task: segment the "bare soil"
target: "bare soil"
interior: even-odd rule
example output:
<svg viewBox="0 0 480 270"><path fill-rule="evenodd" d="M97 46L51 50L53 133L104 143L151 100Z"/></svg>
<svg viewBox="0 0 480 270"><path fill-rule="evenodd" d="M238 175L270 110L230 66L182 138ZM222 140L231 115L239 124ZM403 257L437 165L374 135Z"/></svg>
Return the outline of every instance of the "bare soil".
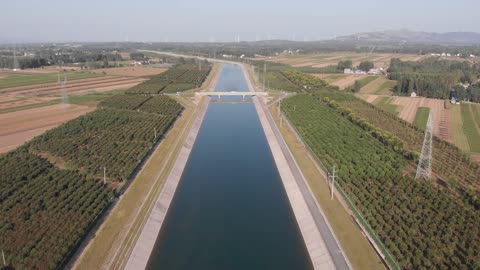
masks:
<svg viewBox="0 0 480 270"><path fill-rule="evenodd" d="M445 140L449 142L453 142L453 125L451 124L450 113L449 109L445 108L444 103L445 105L445 100L433 99L418 97L414 98L410 97L392 97L392 101L391 104L398 105L400 109L399 113L399 117L411 123L414 121L418 107L428 107L433 113L433 133L440 138Z"/></svg>
<svg viewBox="0 0 480 270"><path fill-rule="evenodd" d="M13 96L0 96L0 100L5 99L10 99L9 102L1 103L0 104L0 110L5 109L34 104L46 102L51 100L58 99L55 97L37 97L17 98Z"/></svg>
<svg viewBox="0 0 480 270"><path fill-rule="evenodd" d="M119 86L136 83L140 83L146 80L145 78L129 77L102 77L100 78L83 80L79 81L73 81L67 84L64 88L68 93L77 91L82 90L94 89L112 86ZM26 87L19 87L2 89L1 93L6 93L13 94L17 96L27 96L50 95L60 94L63 90L61 86L56 83L52 84L35 85Z"/></svg>
<svg viewBox="0 0 480 270"><path fill-rule="evenodd" d="M0 154L12 150L35 137L50 129L95 109L95 108L77 105L70 105L59 104L55 105L24 110L15 112L0 114L0 125L3 129L0 129Z"/></svg>
<svg viewBox="0 0 480 270"><path fill-rule="evenodd" d="M16 72L25 73L33 73L37 74L50 73L54 73L63 72L64 70L71 71L77 71L81 70L81 67L77 66L45 66L41 68L35 68L20 70Z"/></svg>

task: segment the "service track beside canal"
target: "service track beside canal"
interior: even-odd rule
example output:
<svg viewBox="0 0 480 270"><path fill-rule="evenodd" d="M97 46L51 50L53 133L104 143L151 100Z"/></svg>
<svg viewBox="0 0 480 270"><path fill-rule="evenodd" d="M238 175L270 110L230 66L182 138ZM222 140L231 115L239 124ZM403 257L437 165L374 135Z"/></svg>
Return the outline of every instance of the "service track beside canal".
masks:
<svg viewBox="0 0 480 270"><path fill-rule="evenodd" d="M200 109L196 117L188 135L177 158L162 190L159 195L149 216L132 251L128 257L128 261L123 269L130 270L145 269L166 215L168 211L170 204L173 199L177 187L180 180L199 131L209 104L209 97L204 97L200 103Z"/></svg>
<svg viewBox="0 0 480 270"><path fill-rule="evenodd" d="M292 208L303 236L306 246L315 269L352 269L349 263L320 207L316 201L305 179L274 121L261 97L253 97L254 103L264 131L269 144ZM255 89L246 70L246 66L242 66L250 91L260 91Z"/></svg>

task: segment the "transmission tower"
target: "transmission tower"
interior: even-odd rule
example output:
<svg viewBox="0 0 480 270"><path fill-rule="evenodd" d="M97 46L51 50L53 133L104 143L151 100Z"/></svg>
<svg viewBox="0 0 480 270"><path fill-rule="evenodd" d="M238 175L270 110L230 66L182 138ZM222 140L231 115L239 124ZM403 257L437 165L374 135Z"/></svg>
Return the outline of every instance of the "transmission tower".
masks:
<svg viewBox="0 0 480 270"><path fill-rule="evenodd" d="M419 161L418 165L415 179L423 178L427 179L431 179L432 165L432 133L433 117L433 113L431 109L428 119L425 131L425 135L422 147L421 155Z"/></svg>

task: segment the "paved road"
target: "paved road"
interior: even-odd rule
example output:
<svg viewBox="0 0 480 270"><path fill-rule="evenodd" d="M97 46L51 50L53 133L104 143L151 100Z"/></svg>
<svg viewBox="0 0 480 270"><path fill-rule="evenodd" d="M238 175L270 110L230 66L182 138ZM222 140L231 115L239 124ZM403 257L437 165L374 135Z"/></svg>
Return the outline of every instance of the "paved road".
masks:
<svg viewBox="0 0 480 270"><path fill-rule="evenodd" d="M349 264L332 231L324 216L323 212L314 198L309 188L303 175L300 171L297 164L283 138L275 124L271 115L268 111L264 103L260 102L263 109L272 128L283 153L293 174L297 184L305 200L323 239L332 258L335 265L336 269L350 269Z"/></svg>

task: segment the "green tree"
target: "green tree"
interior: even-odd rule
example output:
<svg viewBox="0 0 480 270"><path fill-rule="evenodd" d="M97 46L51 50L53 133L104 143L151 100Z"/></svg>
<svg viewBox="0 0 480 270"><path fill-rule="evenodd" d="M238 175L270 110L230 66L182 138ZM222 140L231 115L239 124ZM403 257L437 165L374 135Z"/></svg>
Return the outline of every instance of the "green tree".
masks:
<svg viewBox="0 0 480 270"><path fill-rule="evenodd" d="M360 84L359 80L356 80L354 84L353 91L355 92L359 92L361 88L361 82Z"/></svg>
<svg viewBox="0 0 480 270"><path fill-rule="evenodd" d="M353 66L352 60L345 60L343 61L339 61L337 65L337 70L342 71L347 68L351 69Z"/></svg>
<svg viewBox="0 0 480 270"><path fill-rule="evenodd" d="M141 61L145 59L145 55L143 53L137 52L134 52L130 53L130 58L133 60L137 61Z"/></svg>
<svg viewBox="0 0 480 270"><path fill-rule="evenodd" d="M362 70L366 72L373 68L374 66L373 62L369 61L363 61L359 64L358 69Z"/></svg>

